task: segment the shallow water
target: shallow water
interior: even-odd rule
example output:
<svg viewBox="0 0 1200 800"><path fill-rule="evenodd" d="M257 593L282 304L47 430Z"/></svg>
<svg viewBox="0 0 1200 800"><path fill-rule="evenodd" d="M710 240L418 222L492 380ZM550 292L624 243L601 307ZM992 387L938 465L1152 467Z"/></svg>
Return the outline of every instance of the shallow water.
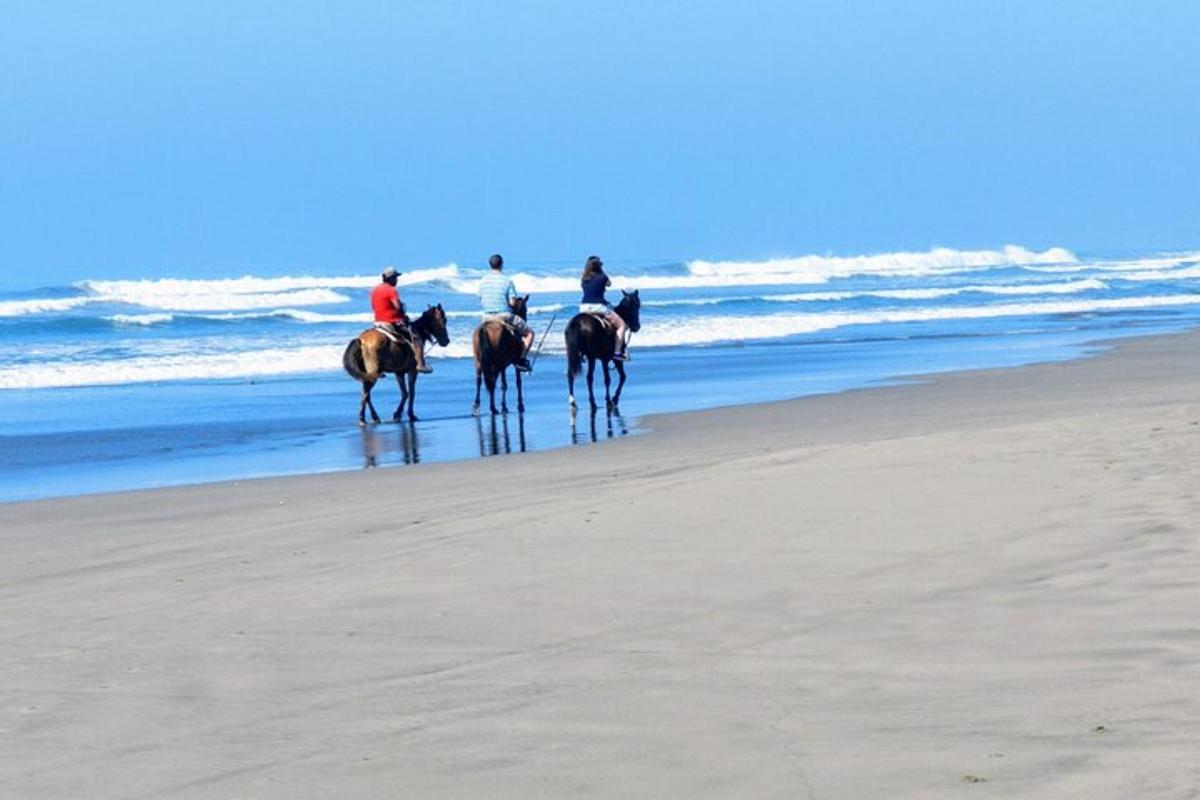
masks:
<svg viewBox="0 0 1200 800"><path fill-rule="evenodd" d="M781 399L869 386L920 373L993 367L1077 357L1098 339L1185 329L1200 323L1200 253L1131 253L1109 256L1010 247L993 250L804 257L756 262L609 263L615 289L639 288L643 310L620 416L582 414L572 425L567 412L562 330L577 302L578 265L510 266L518 291L532 293L530 325L549 334L535 374L527 382L527 413L477 419L469 414L474 385L469 340L478 319L475 290L483 269L457 265L405 269L399 290L415 314L433 302L447 311L451 343L430 353L437 372L418 383L418 423L357 428L357 385L340 369L344 344L370 322L366 295L378 279L373 274L252 276L86 281L68 286L0 290L0 501L230 479L441 461L566 446L639 433L648 414ZM398 393L390 377L375 390L376 404L388 418Z"/></svg>
<svg viewBox="0 0 1200 800"><path fill-rule="evenodd" d="M1190 326L1189 318L1120 319L1105 324L1061 325L1056 331L1036 324L1026 332L949 335L912 329L910 338L753 342L725 346L635 349L620 413L588 412L584 379L578 381L579 414L572 419L566 402L565 359L556 355L543 356L525 383L527 412L516 414L515 387L510 381L510 414L487 414L471 416L474 381L470 360L435 358L436 373L419 380L417 404L419 422L357 426L357 384L344 374L325 372L236 381L186 381L0 392L0 501L7 501L264 476L393 466L499 455L583 444L640 433L645 415L789 398L884 384L907 375L1067 359L1084 355L1096 338L1166 332ZM388 378L375 388L375 403L386 420L399 398L394 381ZM599 370L595 384L603 397Z"/></svg>

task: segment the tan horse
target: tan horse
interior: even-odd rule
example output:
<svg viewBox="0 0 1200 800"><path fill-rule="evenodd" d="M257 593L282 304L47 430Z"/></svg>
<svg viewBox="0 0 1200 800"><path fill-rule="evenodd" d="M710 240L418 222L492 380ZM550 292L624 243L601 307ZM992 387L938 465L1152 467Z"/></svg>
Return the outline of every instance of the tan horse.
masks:
<svg viewBox="0 0 1200 800"><path fill-rule="evenodd" d="M480 393L481 383L486 384L489 394L491 414L508 413L506 401L507 388L506 369L522 357L524 349L522 340L511 327L499 321L490 320L480 323L473 336L473 346L476 376L476 393L472 412L478 415L480 408ZM515 297L512 302L512 312L522 319L526 319L529 295ZM517 393L517 412L524 412L522 381L521 371L515 370ZM500 412L497 411L494 394L497 378L499 378L502 392Z"/></svg>
<svg viewBox="0 0 1200 800"><path fill-rule="evenodd" d="M371 400L371 390L384 373L396 374L401 398L392 418L400 420L407 405L408 420L417 421L413 408L415 401L416 361L412 346L404 342L396 343L375 327L364 331L349 343L343 355L343 365L347 373L362 384L358 424L365 425L365 413L368 408L375 424L381 421ZM413 335L420 337L423 342L433 340L443 347L449 343L449 337L446 328L446 314L439 303L427 309L409 328Z"/></svg>

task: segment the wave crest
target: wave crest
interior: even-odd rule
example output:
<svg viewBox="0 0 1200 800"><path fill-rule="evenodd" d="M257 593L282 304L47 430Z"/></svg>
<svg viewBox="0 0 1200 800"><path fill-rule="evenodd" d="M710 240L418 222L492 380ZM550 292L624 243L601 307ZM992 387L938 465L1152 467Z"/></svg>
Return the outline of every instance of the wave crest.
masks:
<svg viewBox="0 0 1200 800"><path fill-rule="evenodd" d="M1051 248L1044 251L1035 251L1009 244L1000 250L976 250L972 251L938 248L925 252L899 252L847 257L811 255L762 261L691 261L687 266L692 276L704 278L722 277L737 280L755 280L768 279L778 283L824 283L831 279L868 274L898 276L914 276L1015 266L1059 264L1077 262L1075 255L1064 248Z"/></svg>

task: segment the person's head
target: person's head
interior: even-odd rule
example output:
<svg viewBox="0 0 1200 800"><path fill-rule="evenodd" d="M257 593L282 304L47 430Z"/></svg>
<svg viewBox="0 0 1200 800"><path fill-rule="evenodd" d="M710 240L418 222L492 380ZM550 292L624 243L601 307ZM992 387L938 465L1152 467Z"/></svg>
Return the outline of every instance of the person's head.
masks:
<svg viewBox="0 0 1200 800"><path fill-rule="evenodd" d="M488 263L491 269L498 271L502 270L504 263L503 257L499 254L493 254L489 259Z"/></svg>
<svg viewBox="0 0 1200 800"><path fill-rule="evenodd" d="M396 284L398 277L401 273L391 266L387 266L382 272L381 277L384 282L392 285Z"/></svg>
<svg viewBox="0 0 1200 800"><path fill-rule="evenodd" d="M592 255L586 260L584 269L582 275L582 279L586 280L602 272L603 272L603 262L598 256Z"/></svg>

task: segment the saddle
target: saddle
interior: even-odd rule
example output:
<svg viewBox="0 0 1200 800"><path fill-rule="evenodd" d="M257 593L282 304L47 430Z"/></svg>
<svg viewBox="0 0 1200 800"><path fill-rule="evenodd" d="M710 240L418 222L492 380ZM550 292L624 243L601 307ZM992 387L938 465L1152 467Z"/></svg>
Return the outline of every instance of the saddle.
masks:
<svg viewBox="0 0 1200 800"><path fill-rule="evenodd" d="M396 326L389 323L384 323L376 322L373 327L388 338L394 344L400 345L401 344L411 345L411 330L406 327L400 329L404 334L398 335L396 331Z"/></svg>
<svg viewBox="0 0 1200 800"><path fill-rule="evenodd" d="M612 332L613 328L612 324L607 319L605 314L594 312L584 312L595 319L602 327L607 332Z"/></svg>
<svg viewBox="0 0 1200 800"><path fill-rule="evenodd" d="M517 334L516 329L511 324L497 316L489 316L481 322L481 326L490 323L500 324L509 334L516 338L520 338Z"/></svg>

